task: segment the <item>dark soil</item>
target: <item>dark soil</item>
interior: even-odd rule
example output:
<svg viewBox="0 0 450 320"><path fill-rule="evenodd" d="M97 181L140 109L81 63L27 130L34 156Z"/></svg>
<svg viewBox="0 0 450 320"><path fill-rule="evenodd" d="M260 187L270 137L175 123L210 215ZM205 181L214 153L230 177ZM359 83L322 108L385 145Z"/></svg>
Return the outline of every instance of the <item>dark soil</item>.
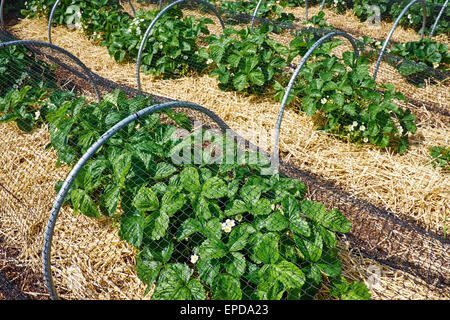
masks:
<svg viewBox="0 0 450 320"><path fill-rule="evenodd" d="M7 249L4 242L4 239L0 238L0 300L48 300L48 295L45 288L42 276L36 274L21 263L17 257L17 253L15 250Z"/></svg>

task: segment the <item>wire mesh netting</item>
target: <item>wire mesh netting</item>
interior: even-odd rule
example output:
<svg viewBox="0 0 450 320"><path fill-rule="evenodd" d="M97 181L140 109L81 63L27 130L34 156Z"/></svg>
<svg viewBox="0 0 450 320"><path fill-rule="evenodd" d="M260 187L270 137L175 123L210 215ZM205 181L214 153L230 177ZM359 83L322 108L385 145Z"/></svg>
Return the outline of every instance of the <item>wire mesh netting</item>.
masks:
<svg viewBox="0 0 450 320"><path fill-rule="evenodd" d="M341 28L327 24L327 18L313 2L308 5L309 20L302 24L292 24L304 20L305 9L264 0L261 17L251 19L259 1L216 2L214 9L203 1L178 1L161 5L158 1L143 2L89 1L34 1L28 1L24 20L6 22L3 42L14 38L43 41L10 44L0 49L1 89L2 136L1 217L2 232L12 247L23 246L19 257L40 275L42 252L44 257L44 274L51 297L117 299L325 299L448 298L449 258L446 212L448 208L448 173L425 162L424 150L437 143L448 145L448 39L445 21L436 28L434 40L417 41L421 34L412 29L411 44L394 43L381 57L382 41L359 36L360 29L342 35ZM48 20L30 18L52 15L53 27L47 28ZM382 59L377 76L373 76L378 58ZM278 121L280 132L270 132ZM412 57L409 50L425 52ZM427 2L427 8L443 8ZM314 47L323 36L330 38ZM46 45L50 35L54 46Z"/></svg>

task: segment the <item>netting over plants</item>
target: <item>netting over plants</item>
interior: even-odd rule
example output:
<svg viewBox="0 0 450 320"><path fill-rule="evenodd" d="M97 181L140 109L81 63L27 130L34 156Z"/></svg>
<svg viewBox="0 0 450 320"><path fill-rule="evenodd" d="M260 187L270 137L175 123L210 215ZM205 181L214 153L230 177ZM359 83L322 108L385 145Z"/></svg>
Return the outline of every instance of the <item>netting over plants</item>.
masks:
<svg viewBox="0 0 450 320"><path fill-rule="evenodd" d="M177 1L171 4L134 2L98 1L31 1L25 7L26 20L5 23L0 50L1 86L0 117L5 135L3 167L0 176L2 229L13 244L28 243L21 255L37 271L43 254L45 281L52 297L79 298L226 299L291 299L448 298L450 272L446 214L446 187L445 148L434 150L427 163L413 168L422 178L398 175L422 159L428 144L448 143L448 51L445 24L434 31L438 38L425 39L404 44L395 41L395 25L390 24L392 41L360 37L359 30L348 34L327 22L328 10L308 3L308 21L301 24L305 11L293 1L233 2ZM367 166L363 154L376 155ZM416 180L422 190L409 190ZM41 41L8 42L16 38ZM338 13L343 12L339 2L335 2ZM421 37L415 30L410 40ZM312 154L302 158L305 149Z"/></svg>

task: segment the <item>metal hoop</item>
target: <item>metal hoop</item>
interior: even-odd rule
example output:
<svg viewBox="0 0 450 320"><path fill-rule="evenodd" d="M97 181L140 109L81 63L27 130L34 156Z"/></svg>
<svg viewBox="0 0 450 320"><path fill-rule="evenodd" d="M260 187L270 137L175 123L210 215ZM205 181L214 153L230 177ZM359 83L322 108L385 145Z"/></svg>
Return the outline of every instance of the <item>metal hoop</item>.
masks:
<svg viewBox="0 0 450 320"><path fill-rule="evenodd" d="M417 2L421 2L423 10L423 19L422 23L421 36L420 40L422 40L424 36L425 29L426 23L426 9L425 0L413 0L405 7L397 18L386 39L384 43L377 61L377 63L374 71L373 78L375 81L377 74L378 70L381 63L382 58L386 50L388 44L393 34L401 19L406 13L411 6Z"/></svg>
<svg viewBox="0 0 450 320"><path fill-rule="evenodd" d="M92 85L94 89L98 102L102 101L101 100L98 88L95 82L92 74L90 70L76 57L72 54L66 50L58 46L45 42L30 40L16 40L0 43L0 49L6 47L18 45L31 45L44 46L58 51L64 54L70 58L83 69Z"/></svg>
<svg viewBox="0 0 450 320"><path fill-rule="evenodd" d="M279 113L277 120L275 132L274 145L272 157L272 163L278 168L279 160L279 140L281 124L283 117L284 112L290 92L294 85L295 80L311 54L316 50L319 46L330 38L337 36L341 36L347 38L350 42L353 47L356 57L360 56L359 55L359 51L354 38L348 34L344 32L339 31L335 31L327 34L318 40L307 52L303 57L301 61L295 70L289 82L283 97Z"/></svg>
<svg viewBox="0 0 450 320"><path fill-rule="evenodd" d="M128 0L128 2L132 11L133 15L134 17L136 13L136 12L134 7L131 1L132 0Z"/></svg>
<svg viewBox="0 0 450 320"><path fill-rule="evenodd" d="M1 0L0 7L0 19L1 27L5 32L6 30L6 28L4 20L4 8L5 0Z"/></svg>
<svg viewBox="0 0 450 320"><path fill-rule="evenodd" d="M139 91L141 91L140 70L142 54L146 41L149 35L156 23L164 14L166 12L173 7L184 2L195 1L205 5L209 7L218 18L221 24L223 30L225 29L225 25L222 19L215 6L210 3L203 0L179 0L172 3L167 6L161 11L160 11L147 29L141 42L138 54L136 75L137 79L137 86Z"/></svg>
<svg viewBox="0 0 450 320"><path fill-rule="evenodd" d="M449 0L446 0L441 9L437 17L435 22L432 27L432 29L430 33L429 38L431 38L432 37L434 33L438 23L441 18L441 17L447 8L447 7Z"/></svg>
<svg viewBox="0 0 450 320"><path fill-rule="evenodd" d="M54 284L51 269L51 264L50 260L52 239L56 221L61 207L66 196L73 182L82 168L86 163L103 144L116 133L131 122L155 112L166 109L181 108L187 108L199 111L207 115L218 124L223 132L230 128L214 113L208 109L196 104L185 102L169 102L153 106L147 107L127 117L119 122L102 135L83 155L72 169L63 184L56 198L48 221L44 238L44 244L42 256L43 262L43 270L47 288L50 294L51 299L55 300L58 299L58 294Z"/></svg>
<svg viewBox="0 0 450 320"><path fill-rule="evenodd" d="M57 0L53 6L49 17L48 26L48 40L50 44L52 44L51 33L52 22L53 18L56 8L60 2L62 0Z"/></svg>
<svg viewBox="0 0 450 320"><path fill-rule="evenodd" d="M320 8L322 11L324 8L324 7L326 0L322 0L322 2Z"/></svg>

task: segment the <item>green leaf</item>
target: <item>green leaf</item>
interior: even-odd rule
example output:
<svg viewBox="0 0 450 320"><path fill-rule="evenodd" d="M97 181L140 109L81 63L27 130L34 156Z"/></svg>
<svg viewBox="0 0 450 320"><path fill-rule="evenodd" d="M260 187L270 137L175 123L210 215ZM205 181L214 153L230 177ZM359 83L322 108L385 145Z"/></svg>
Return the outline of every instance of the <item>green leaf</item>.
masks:
<svg viewBox="0 0 450 320"><path fill-rule="evenodd" d="M249 81L258 86L262 86L265 84L265 80L264 75L260 70L254 70L248 74L248 77Z"/></svg>
<svg viewBox="0 0 450 320"><path fill-rule="evenodd" d="M307 96L303 98L302 103L302 109L308 116L312 117L315 113L317 109L316 107L316 103L317 103L315 99L309 96Z"/></svg>
<svg viewBox="0 0 450 320"><path fill-rule="evenodd" d="M323 242L321 237L319 233L314 230L310 237L298 236L294 233L294 239L298 247L307 260L311 262L317 262L321 258L323 246Z"/></svg>
<svg viewBox="0 0 450 320"><path fill-rule="evenodd" d="M271 204L270 200L265 198L260 198L262 199L259 199L250 212L252 214L256 216L261 215L266 215L270 214L272 210L271 208Z"/></svg>
<svg viewBox="0 0 450 320"><path fill-rule="evenodd" d="M162 209L159 213L159 216L156 212L152 215L157 215L154 223L154 227L152 231L152 239L154 240L158 240L165 236L167 230L169 226L170 218L168 214L164 211Z"/></svg>
<svg viewBox="0 0 450 320"><path fill-rule="evenodd" d="M126 240L131 245L136 247L140 247L142 243L144 230L144 226L145 222L143 216L139 214L134 214L130 215L122 214L120 221L120 226L119 235L122 240Z"/></svg>
<svg viewBox="0 0 450 320"><path fill-rule="evenodd" d="M301 202L301 211L309 218L319 224L321 224L322 220L326 213L326 209L324 205L321 203L313 201L307 200L305 200Z"/></svg>
<svg viewBox="0 0 450 320"><path fill-rule="evenodd" d="M247 84L247 76L244 74L239 74L233 78L233 84L234 88L238 91L243 91L245 88Z"/></svg>
<svg viewBox="0 0 450 320"><path fill-rule="evenodd" d="M118 156L114 158L113 157L112 164L115 176L120 186L124 186L125 179L131 167L132 161L132 154L128 152L123 152Z"/></svg>
<svg viewBox="0 0 450 320"><path fill-rule="evenodd" d="M196 232L200 231L201 229L201 225L200 223L197 219L191 218L186 219L179 228L177 232L177 241L181 241L187 238Z"/></svg>
<svg viewBox="0 0 450 320"><path fill-rule="evenodd" d="M103 193L100 198L100 208L102 213L107 216L113 216L116 212L119 200L120 191L120 187L117 185L108 185Z"/></svg>
<svg viewBox="0 0 450 320"><path fill-rule="evenodd" d="M207 239L200 245L199 250L199 255L201 259L206 259L221 258L225 256L228 252L228 249L226 245L220 240L216 238L209 238L211 239Z"/></svg>
<svg viewBox="0 0 450 320"><path fill-rule="evenodd" d="M255 244L252 248L252 260L256 263L262 262L268 264L277 262L279 258L279 247L278 249L279 238L276 234L272 233L268 233L263 235L259 235Z"/></svg>
<svg viewBox="0 0 450 320"><path fill-rule="evenodd" d="M158 261L150 260L145 260L147 259L141 257L140 255L136 260L136 269L138 277L142 282L150 286L155 282L162 268L162 263Z"/></svg>
<svg viewBox="0 0 450 320"><path fill-rule="evenodd" d="M227 216L231 216L244 213L248 211L247 207L244 201L237 199L236 199L226 205L230 208L225 209L225 213Z"/></svg>
<svg viewBox="0 0 450 320"><path fill-rule="evenodd" d="M183 207L186 202L186 198L184 194L180 193L177 189L169 189L164 195L161 200L161 207L160 211L165 213L169 216L171 216L176 213Z"/></svg>
<svg viewBox="0 0 450 320"><path fill-rule="evenodd" d="M246 261L244 255L239 252L232 252L228 260L225 264L225 269L228 273L237 278L239 278L245 273L246 265Z"/></svg>
<svg viewBox="0 0 450 320"><path fill-rule="evenodd" d="M261 226L261 227L265 227L268 231L282 231L288 228L289 224L289 222L286 218L281 212L277 210L266 218Z"/></svg>
<svg viewBox="0 0 450 320"><path fill-rule="evenodd" d="M155 177L153 178L157 180L166 178L172 175L173 173L177 171L176 167L175 167L169 163L163 162L161 162L156 165L156 171L154 176Z"/></svg>
<svg viewBox="0 0 450 320"><path fill-rule="evenodd" d="M227 195L228 191L227 185L226 185L225 181L217 177L213 177L211 178L207 179L202 188L202 196L203 196L209 199L218 199L223 197Z"/></svg>
<svg viewBox="0 0 450 320"><path fill-rule="evenodd" d="M332 277L339 276L341 273L341 263L336 249L328 249L322 256L319 262L315 263L322 273L323 273L327 276Z"/></svg>
<svg viewBox="0 0 450 320"><path fill-rule="evenodd" d="M274 277L279 281L287 288L298 288L302 287L306 280L305 276L301 270L294 264L284 260L272 266L274 273Z"/></svg>
<svg viewBox="0 0 450 320"><path fill-rule="evenodd" d="M239 279L228 274L219 274L214 280L212 288L212 295L214 300L240 300L242 297L242 293Z"/></svg>
<svg viewBox="0 0 450 320"><path fill-rule="evenodd" d="M197 263L197 268L200 279L207 285L210 287L213 285L215 277L219 274L220 266L220 265L217 260L213 259L200 259Z"/></svg>
<svg viewBox="0 0 450 320"><path fill-rule="evenodd" d="M16 120L17 125L19 129L26 132L30 132L33 130L34 126L34 119L32 115L32 114L27 113L25 116Z"/></svg>
<svg viewBox="0 0 450 320"><path fill-rule="evenodd" d="M206 299L206 292L198 279L190 279L193 272L187 265L178 263L173 264L168 264L164 270L161 273L156 285L155 291L152 298L156 300L202 300Z"/></svg>
<svg viewBox="0 0 450 320"><path fill-rule="evenodd" d="M343 233L347 233L350 231L352 226L350 222L339 210L334 209L332 210L331 210L326 213L321 221L322 226L326 227L330 230Z"/></svg>
<svg viewBox="0 0 450 320"><path fill-rule="evenodd" d="M200 181L200 177L197 169L196 169L192 167L186 167L180 174L180 180L185 190L189 192L200 193L201 189Z"/></svg>
<svg viewBox="0 0 450 320"><path fill-rule="evenodd" d="M242 250L246 245L248 239L250 235L250 231L247 224L242 224L234 228L230 234L228 244L229 250L230 252Z"/></svg>
<svg viewBox="0 0 450 320"><path fill-rule="evenodd" d="M75 214L79 211L83 214L89 217L100 217L100 214L95 203L89 195L85 190L78 189L74 189L71 193L71 200L74 211Z"/></svg>
<svg viewBox="0 0 450 320"><path fill-rule="evenodd" d="M241 197L244 201L245 202L249 204L256 205L262 193L266 188L266 185L262 178L258 177L250 177L241 189L240 191L240 195Z"/></svg>
<svg viewBox="0 0 450 320"><path fill-rule="evenodd" d="M157 196L154 191L150 188L144 186L139 189L133 201L136 208L143 211L155 211L159 209L159 201Z"/></svg>
<svg viewBox="0 0 450 320"><path fill-rule="evenodd" d="M286 217L289 222L289 228L294 232L300 235L309 236L310 234L310 229L308 224L306 220L301 216L300 209L298 202L293 196L287 195L282 202L282 206Z"/></svg>

